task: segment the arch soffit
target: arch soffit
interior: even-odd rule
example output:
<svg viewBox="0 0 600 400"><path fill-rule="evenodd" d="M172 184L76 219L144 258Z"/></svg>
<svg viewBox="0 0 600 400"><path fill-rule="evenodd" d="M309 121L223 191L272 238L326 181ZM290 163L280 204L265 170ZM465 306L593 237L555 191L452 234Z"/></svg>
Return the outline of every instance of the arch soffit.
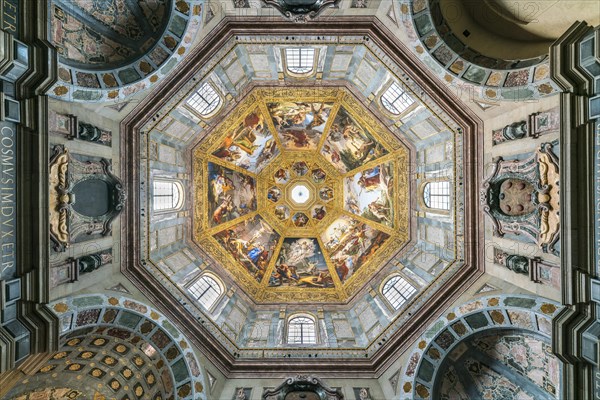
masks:
<svg viewBox="0 0 600 400"><path fill-rule="evenodd" d="M49 307L60 320L60 336L85 328L96 326L109 326L126 330L138 335L154 346L164 359L168 360L165 354L171 343L178 348L181 355L169 362L169 367L173 376L177 398L185 400L197 399L206 400L206 382L199 363L190 343L178 329L161 313L153 308L138 301L122 296L110 296L102 294L88 294L79 296L60 299L50 303ZM133 318L122 318L123 313L133 314Z"/></svg>
<svg viewBox="0 0 600 400"><path fill-rule="evenodd" d="M82 102L105 102L110 101L117 102L125 99L138 92L154 86L172 71L188 52L202 25L202 18L203 0L172 1L169 19L161 38L143 55L117 68L102 70L76 68L59 61L58 66L58 79L48 92L49 96L65 101ZM180 32L182 20L185 24L180 37L172 32Z"/></svg>
<svg viewBox="0 0 600 400"><path fill-rule="evenodd" d="M417 399L430 400L432 395L434 378L444 359L457 345L473 335L482 333L487 330L510 329L519 329L538 334L545 338L550 339L552 328L552 319L560 310L560 304L552 300L526 295L492 295L474 299L455 308L432 324L418 340L416 346L411 350L409 358L403 373L398 400L410 400ZM423 359L433 366L432 378L430 382L426 382L418 378L420 369L423 364ZM429 352L433 347L439 355L436 359L431 357Z"/></svg>
<svg viewBox="0 0 600 400"><path fill-rule="evenodd" d="M504 60L487 57L465 46L451 32L439 33L433 15L433 9L438 6L438 1L428 0L413 1L411 0L400 0L400 12L410 19L403 25L409 40L409 47L430 69L440 80L490 102L506 100L510 101L534 99L556 94L560 89L551 79L550 74L549 57L544 56L526 60ZM442 36L452 36L452 39L445 40Z"/></svg>

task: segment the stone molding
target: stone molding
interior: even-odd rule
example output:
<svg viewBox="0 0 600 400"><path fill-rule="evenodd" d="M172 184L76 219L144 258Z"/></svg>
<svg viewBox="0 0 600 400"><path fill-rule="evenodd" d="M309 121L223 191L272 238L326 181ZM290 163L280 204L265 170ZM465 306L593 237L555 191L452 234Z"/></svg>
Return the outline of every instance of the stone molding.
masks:
<svg viewBox="0 0 600 400"><path fill-rule="evenodd" d="M563 399L593 398L597 390L598 362L598 347L600 343L597 333L588 330L597 327L597 305L591 298L592 280L600 275L598 268L597 241L598 230L597 203L597 177L594 172L598 167L597 153L600 130L597 122L590 119L589 101L597 91L598 77L591 74L589 70L598 65L600 36L600 29L591 27L585 22L576 22L551 46L552 79L562 90L560 106L561 112L560 134L561 154L561 169L564 173L561 180L561 228L565 233L561 241L561 286L563 309L553 320L553 351L564 362L562 384L564 388ZM583 41L587 43L585 58L582 46ZM586 57L586 65L582 64Z"/></svg>

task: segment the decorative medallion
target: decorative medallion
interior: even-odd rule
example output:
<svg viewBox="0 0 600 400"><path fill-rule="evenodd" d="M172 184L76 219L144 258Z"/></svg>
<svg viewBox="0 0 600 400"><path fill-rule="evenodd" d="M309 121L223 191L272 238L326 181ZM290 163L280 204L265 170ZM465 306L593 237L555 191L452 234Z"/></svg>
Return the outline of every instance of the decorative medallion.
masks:
<svg viewBox="0 0 600 400"><path fill-rule="evenodd" d="M558 256L560 247L556 244L560 241L560 221L559 210L560 188L559 159L553 148L559 143L555 142L541 144L537 151L530 154L524 159L505 160L500 157L495 158L491 176L484 183L480 193L480 201L486 214L490 217L493 225L493 235L502 237L507 233L522 237L528 241L535 242L545 252L552 253Z"/></svg>

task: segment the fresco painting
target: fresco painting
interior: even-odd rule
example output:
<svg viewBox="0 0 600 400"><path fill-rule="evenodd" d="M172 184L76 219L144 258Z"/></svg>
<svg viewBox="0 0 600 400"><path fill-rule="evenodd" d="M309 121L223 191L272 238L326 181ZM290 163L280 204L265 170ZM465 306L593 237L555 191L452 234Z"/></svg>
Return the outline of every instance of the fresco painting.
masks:
<svg viewBox="0 0 600 400"><path fill-rule="evenodd" d="M219 165L208 162L208 179L210 190L208 190L208 207L210 226L215 226L242 216L256 210L256 188L255 179L247 175L240 173Z"/></svg>
<svg viewBox="0 0 600 400"><path fill-rule="evenodd" d="M309 219L307 215L303 213L300 212L295 214L292 218L292 221L295 227L300 227L298 228L305 227L308 223Z"/></svg>
<svg viewBox="0 0 600 400"><path fill-rule="evenodd" d="M325 202L328 202L334 198L334 194L333 189L332 189L328 187L324 187L319 190L319 198Z"/></svg>
<svg viewBox="0 0 600 400"><path fill-rule="evenodd" d="M385 233L375 229L364 223L347 216L341 216L330 225L321 235L321 239L339 278L342 283L348 279L366 263L371 258L376 254L390 236Z"/></svg>
<svg viewBox="0 0 600 400"><path fill-rule="evenodd" d="M292 166L292 168L295 174L299 176L303 176L307 174L308 170L308 166L305 161L301 161L299 162L295 162Z"/></svg>
<svg viewBox="0 0 600 400"><path fill-rule="evenodd" d="M333 104L329 103L289 102L283 102L281 103L268 103L267 106L272 119L282 144L286 149L293 150L314 150L316 149L330 114Z"/></svg>
<svg viewBox="0 0 600 400"><path fill-rule="evenodd" d="M282 194L281 190L277 187L276 188L275 186L268 189L267 196L268 200L269 200L275 203L278 202L282 195Z"/></svg>
<svg viewBox="0 0 600 400"><path fill-rule="evenodd" d="M326 177L326 173L320 168L316 168L311 171L311 177L316 184L321 183L325 181Z"/></svg>
<svg viewBox="0 0 600 400"><path fill-rule="evenodd" d="M254 173L258 172L267 165L269 161L279 154L279 150L273 137L266 125L262 114L256 109L247 115L242 122L225 137L216 151L211 154L224 161L230 162L238 166Z"/></svg>
<svg viewBox="0 0 600 400"><path fill-rule="evenodd" d="M290 175L289 170L283 168L279 168L274 174L274 178L276 183L279 184L286 184L290 179Z"/></svg>
<svg viewBox="0 0 600 400"><path fill-rule="evenodd" d="M279 240L280 235L259 216L256 216L215 234L214 237L227 252L259 282L261 281L265 273L267 267Z"/></svg>
<svg viewBox="0 0 600 400"><path fill-rule="evenodd" d="M351 177L345 178L345 209L355 214L376 222L392 227L394 218L393 209L393 198L394 194L393 189L393 163L389 163L379 165L360 172Z"/></svg>
<svg viewBox="0 0 600 400"><path fill-rule="evenodd" d="M284 241L280 251L272 274L269 280L269 286L274 287L298 287L321 288L333 287L333 281L329 271L317 239L313 238L286 238Z"/></svg>
<svg viewBox="0 0 600 400"><path fill-rule="evenodd" d="M389 255L403 246L409 238L400 237L398 233L408 231L406 219L400 218L410 212L405 193L406 171L400 169L408 154L402 143L396 144L384 125L354 108L360 106L331 91L321 97L287 96L274 96L270 90L245 105L243 111L233 118L227 127L222 126L210 142L194 151L202 161L194 165L202 167L194 180L198 202L194 210L196 215L207 215L194 228L194 240L201 245L209 243L206 248L207 255L228 270L231 278L241 282L258 303L275 304L284 299L300 304L327 302L350 298L363 283L367 282Z"/></svg>
<svg viewBox="0 0 600 400"><path fill-rule="evenodd" d="M289 208L284 205L280 205L280 206L275 207L274 213L277 218L281 221L283 221L289 218L290 214L290 212Z"/></svg>
<svg viewBox="0 0 600 400"><path fill-rule="evenodd" d="M347 112L345 108L341 107L337 113L324 144L321 150L321 154L335 166L340 171L344 173L348 172L376 159L388 153L384 146L377 140L366 130Z"/></svg>
<svg viewBox="0 0 600 400"><path fill-rule="evenodd" d="M317 220L319 221L323 219L326 216L327 212L325 206L319 204L319 205L314 206L312 209L312 218Z"/></svg>

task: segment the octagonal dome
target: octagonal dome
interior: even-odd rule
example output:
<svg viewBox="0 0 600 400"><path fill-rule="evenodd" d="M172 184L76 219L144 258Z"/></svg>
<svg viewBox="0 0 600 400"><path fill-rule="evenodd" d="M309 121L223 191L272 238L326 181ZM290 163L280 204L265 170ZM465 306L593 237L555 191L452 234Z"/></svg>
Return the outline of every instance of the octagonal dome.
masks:
<svg viewBox="0 0 600 400"><path fill-rule="evenodd" d="M238 19L224 24L208 63L203 52L191 53L171 80L124 123L127 140L120 143L127 156L121 165L136 176L139 187L139 209L127 209L134 223L124 229L138 239L139 248L128 253L127 273L142 285L152 285L157 297L184 318L188 329L203 340L216 342L228 366L251 371L255 362L270 363L290 371L283 357L306 357L318 349L319 363L310 365L321 370L337 367L322 356L352 360L356 372L376 358L384 339L395 349L408 342L415 326L423 327L442 303L457 298L460 289L480 271L475 249L477 231L468 227L478 221L477 207L473 207L478 152L476 134L481 128L446 97L441 107L432 96L444 96L440 90L423 90L417 82L427 84L417 67L401 57L401 47L390 53L370 24L359 38L354 29L342 34L337 25L322 25L332 36L303 25L276 35L234 33L236 24L251 27ZM319 332L313 344L288 343L284 326L299 312L318 323ZM287 70L288 49L309 48L313 69L302 76ZM162 187L180 191L169 209L154 207ZM301 186L308 190L306 201L294 201L293 190ZM203 294L207 284L212 286L210 299ZM297 29L306 33L296 37Z"/></svg>
<svg viewBox="0 0 600 400"><path fill-rule="evenodd" d="M194 163L194 239L201 249L218 261L256 303L344 302L365 284L389 258L407 243L409 218L408 149L370 114L363 111L358 101L343 88L309 89L298 87L284 90L273 88L257 88L228 115L192 152Z"/></svg>

